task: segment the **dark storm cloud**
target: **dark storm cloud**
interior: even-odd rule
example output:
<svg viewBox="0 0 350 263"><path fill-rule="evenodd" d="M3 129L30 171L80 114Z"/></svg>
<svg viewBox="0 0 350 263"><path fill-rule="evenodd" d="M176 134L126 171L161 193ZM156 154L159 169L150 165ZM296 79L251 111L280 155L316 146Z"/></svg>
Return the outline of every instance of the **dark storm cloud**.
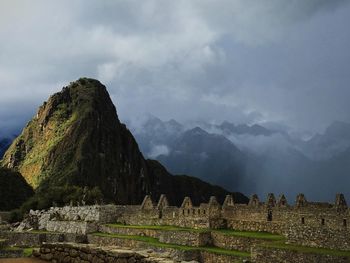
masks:
<svg viewBox="0 0 350 263"><path fill-rule="evenodd" d="M350 44L350 36L346 27L350 22L350 9L346 1L309 0L282 1L278 0L260 1L203 0L157 1L66 1L52 2L38 0L34 1L2 1L0 11L0 128L17 127L17 123L29 118L46 97L69 82L83 75L98 78L107 85L122 119L128 119L147 112L165 119L172 118L183 120L187 118L219 121L225 119L236 122L281 121L298 128L315 130L321 129L334 119L350 121L348 98L350 94L348 86L350 63L348 48Z"/></svg>

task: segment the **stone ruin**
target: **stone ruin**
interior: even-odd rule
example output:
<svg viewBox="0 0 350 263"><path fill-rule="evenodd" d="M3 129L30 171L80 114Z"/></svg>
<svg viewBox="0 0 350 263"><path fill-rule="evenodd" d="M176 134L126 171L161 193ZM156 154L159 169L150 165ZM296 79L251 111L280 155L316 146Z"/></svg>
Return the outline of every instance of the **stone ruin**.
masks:
<svg viewBox="0 0 350 263"><path fill-rule="evenodd" d="M265 202L260 202L258 195L253 195L248 204L237 204L231 195L226 196L225 201L221 205L213 195L207 203L194 205L190 197L185 197L180 207L172 206L165 195L161 195L157 203L148 194L144 199L141 205L106 205L51 207L49 210L31 211L16 231L37 230L82 234L96 232L101 224L117 222L128 225L170 225L182 227L210 229L222 228L233 229L243 231L262 231L284 235L290 243L300 244L328 248L339 248L350 250L350 235L348 223L350 219L350 212L343 194L337 194L335 204L309 202L303 194L299 194L296 199L295 205L289 205L285 196L281 195L277 200L273 194L268 194Z"/></svg>

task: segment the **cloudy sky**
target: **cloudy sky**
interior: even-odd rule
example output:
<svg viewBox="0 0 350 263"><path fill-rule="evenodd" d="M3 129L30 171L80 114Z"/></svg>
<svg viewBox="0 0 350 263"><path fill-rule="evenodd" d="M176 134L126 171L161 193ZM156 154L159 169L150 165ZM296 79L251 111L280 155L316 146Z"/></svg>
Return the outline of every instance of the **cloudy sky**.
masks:
<svg viewBox="0 0 350 263"><path fill-rule="evenodd" d="M148 113L164 119L174 118L182 121L193 119L219 122L225 119L237 123L273 121L281 122L300 130L322 131L333 120L350 121L350 29L350 0L251 0L147 0L143 1L129 0L118 1L80 0L49 1L43 0L1 0L0 5L0 130L4 132L19 127L33 115L39 105L51 94L70 82L82 76L97 78L107 86L116 105L121 119L126 120Z"/></svg>

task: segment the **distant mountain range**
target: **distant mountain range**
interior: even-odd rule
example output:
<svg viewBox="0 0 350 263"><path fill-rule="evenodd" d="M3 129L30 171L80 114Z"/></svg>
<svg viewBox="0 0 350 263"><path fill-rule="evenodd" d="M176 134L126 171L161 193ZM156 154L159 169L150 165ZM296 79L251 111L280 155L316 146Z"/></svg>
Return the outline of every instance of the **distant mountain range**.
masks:
<svg viewBox="0 0 350 263"><path fill-rule="evenodd" d="M286 193L291 199L299 192L304 192L311 198L323 200L333 199L336 192L343 192L350 197L350 190L346 186L350 181L350 124L342 122L334 122L326 130L324 134L317 134L307 141L292 136L285 131L270 129L258 124L251 125L243 124L236 125L226 121L221 124L214 124L199 122L184 125L174 120L164 121L152 116L137 128L132 128L133 133L145 155L158 160L162 163L173 173L188 173L210 182L224 186L230 189L238 186L240 191L250 194L254 192L263 195L269 192Z"/></svg>
<svg viewBox="0 0 350 263"><path fill-rule="evenodd" d="M271 125L255 124L251 125L243 124L236 124L226 121L220 124L197 122L182 124L175 120L163 121L151 115L146 120L135 125L128 125L136 139L141 151L146 157L157 160L163 164L172 174L190 174L208 182L222 186L232 191L237 190L248 194L257 193L264 196L267 192L285 193L292 199L298 192L303 192L312 199L333 200L335 192L342 192L350 197L350 191L347 186L350 182L350 124L337 121L331 124L323 134L316 134L306 141L290 134L284 129L271 128ZM0 139L0 154L9 146L11 139Z"/></svg>

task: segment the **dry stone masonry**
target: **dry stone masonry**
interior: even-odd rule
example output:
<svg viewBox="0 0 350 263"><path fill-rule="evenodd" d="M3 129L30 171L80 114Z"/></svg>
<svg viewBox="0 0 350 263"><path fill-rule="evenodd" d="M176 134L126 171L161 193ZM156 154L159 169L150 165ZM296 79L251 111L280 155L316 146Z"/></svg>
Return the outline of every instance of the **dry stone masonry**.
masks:
<svg viewBox="0 0 350 263"><path fill-rule="evenodd" d="M231 195L227 196L223 204L219 204L215 197L211 197L208 203L202 203L197 206L194 205L189 197L185 197L181 207L170 206L165 195L162 195L157 204L147 195L140 206L135 205L125 206L116 205L92 206L82 206L78 207L66 206L61 208L53 207L46 211L30 211L27 219L22 222L17 230L31 229L48 230L46 231L82 234L97 232L100 224L117 222L128 225L169 225L202 229L209 228L213 229L224 228L246 231L261 231L285 235L288 243L323 248L350 250L350 233L349 229L350 219L350 212L343 194L337 194L335 204L308 202L302 193L297 196L295 205L289 205L283 194L277 200L273 194L269 194L265 203L261 202L257 195L253 195L248 204L236 204Z"/></svg>
<svg viewBox="0 0 350 263"><path fill-rule="evenodd" d="M350 251L350 237L349 228L350 212L343 194L338 194L334 204L309 202L303 194L299 194L294 205L290 205L284 194L277 198L273 194L269 194L264 202L260 202L258 195L253 195L248 204L236 204L232 196L228 195L222 205L212 196L208 202L195 205L189 197L185 197L180 207L172 206L165 195L161 195L157 203L150 196L146 196L141 205L106 205L53 207L48 210L36 211L31 211L15 232L4 231L0 233L0 237L6 239L7 244L21 246L44 246L37 255L41 258L53 262L65 262L55 260L55 257L67 258L67 262L107 262L114 257L104 251L99 258L108 261L91 261L84 259L88 256L81 257L69 255L75 251L89 251L94 255L99 254L95 248L85 247L82 243L94 244L104 248L111 246L118 247L159 250L159 247L137 239L123 238L119 236L130 236L147 237L155 239L162 244L170 244L160 249L171 255L171 261L176 257L182 260L195 260L199 262L244 262L239 257L201 250L204 247L213 247L229 250L241 251L251 255L251 262L348 262L349 258L346 253ZM285 238L283 242L288 245L337 250L341 252L344 256L297 251L264 246L266 240L256 237L227 235L218 229L242 231L268 232L278 234ZM148 261L131 253L129 258L110 262L167 262L165 261ZM148 228L144 226L170 226L181 227L181 231L174 229ZM198 248L183 251L177 249L174 245ZM107 223L118 223L120 227L114 227ZM107 233L107 236L93 234L96 232ZM72 242L76 245L69 243L68 247L61 247L68 242ZM141 226L132 228L128 225ZM175 256L180 251L181 257Z"/></svg>

